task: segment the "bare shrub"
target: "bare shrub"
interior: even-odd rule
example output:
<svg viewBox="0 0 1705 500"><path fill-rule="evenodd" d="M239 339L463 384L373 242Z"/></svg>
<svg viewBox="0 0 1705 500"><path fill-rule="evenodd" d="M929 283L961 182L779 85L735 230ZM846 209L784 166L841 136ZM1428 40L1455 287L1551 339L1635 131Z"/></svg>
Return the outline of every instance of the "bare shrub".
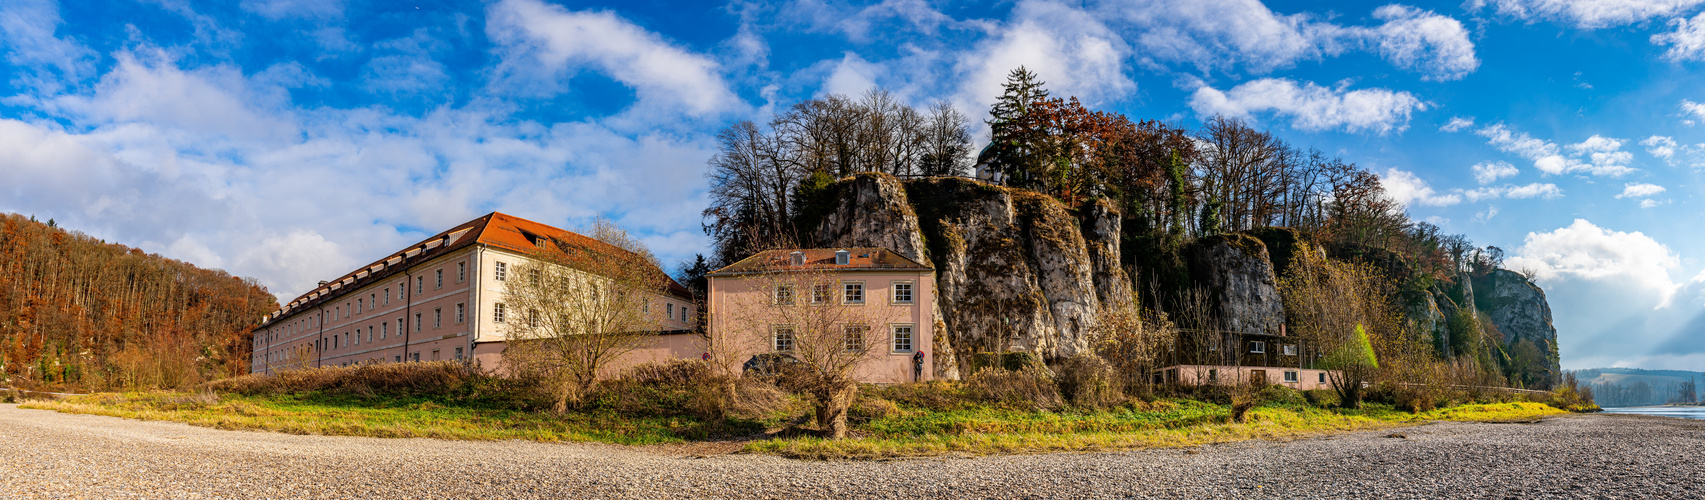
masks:
<svg viewBox="0 0 1705 500"><path fill-rule="evenodd" d="M201 387L205 390L246 395L296 394L316 392L362 396L448 395L454 393L473 380L482 376L477 369L468 364L454 361L381 364L362 364L345 367L326 367L284 371L269 375L254 374L208 382Z"/></svg>
<svg viewBox="0 0 1705 500"><path fill-rule="evenodd" d="M688 415L710 422L731 418L756 419L783 409L790 403L787 395L773 385L754 379L739 379L720 374L713 366L694 360L674 360L666 362L641 365L628 369L620 377L601 383L587 399L600 406L631 415L659 416Z"/></svg>
<svg viewBox="0 0 1705 500"><path fill-rule="evenodd" d="M892 401L870 394L866 391L861 391L848 412L849 422L863 423L900 414L899 406Z"/></svg>
<svg viewBox="0 0 1705 500"><path fill-rule="evenodd" d="M1061 363L1057 373L1057 382L1062 398L1073 405L1084 408L1099 409L1117 405L1125 401L1125 396L1120 387L1120 378L1110 363L1095 355L1078 355L1067 359Z"/></svg>
<svg viewBox="0 0 1705 500"><path fill-rule="evenodd" d="M1045 370L1033 366L1017 371L994 367L989 367L978 371L966 380L966 385L987 401L1018 407L1053 410L1062 406L1062 399L1057 385L1052 378Z"/></svg>

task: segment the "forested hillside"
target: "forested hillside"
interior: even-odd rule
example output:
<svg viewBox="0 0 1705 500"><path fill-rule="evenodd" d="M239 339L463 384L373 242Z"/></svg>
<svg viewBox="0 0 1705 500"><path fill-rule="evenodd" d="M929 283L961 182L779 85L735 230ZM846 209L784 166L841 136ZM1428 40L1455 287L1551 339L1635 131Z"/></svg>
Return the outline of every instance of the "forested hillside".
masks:
<svg viewBox="0 0 1705 500"><path fill-rule="evenodd" d="M261 316L278 307L275 298L256 282L104 241L15 214L6 214L0 232L0 357L0 382L14 385L95 389L178 387L218 377L246 373L250 345L248 332Z"/></svg>
<svg viewBox="0 0 1705 500"><path fill-rule="evenodd" d="M1310 148L1293 145L1235 118L1212 117L1197 130L1090 109L1074 98L1051 97L1038 77L1020 67L1010 75L1003 94L986 116L993 137L976 161L999 173L999 186L944 177L971 175L969 161L917 167L941 137L966 147L968 123L952 121L958 112L938 112L930 121L874 91L857 100L836 96L797 104L766 127L744 122L724 130L720 152L709 164L711 206L704 212L706 229L716 245L712 261L731 263L764 248L843 244L847 241L915 247L920 256L940 257L948 247L965 246L967 286L1002 280L1027 283L1024 272L1095 275L1094 281L1077 280L1019 315L1020 329L1044 346L1097 343L1074 325L1117 323L1127 290L1132 290L1144 317L1165 317L1185 331L1226 330L1241 308L1286 312L1261 332L1288 321L1291 331L1333 347L1363 337L1380 355L1381 376L1399 387L1418 378L1467 386L1508 385L1542 389L1558 382L1556 336L1542 291L1524 274L1501 269L1503 251L1410 218L1374 172ZM1256 266L1233 273L1254 278L1262 305L1227 299L1226 285L1202 273L1232 262L1208 255L1229 244ZM1012 324L974 326L997 319L988 312L966 314L951 333L1013 330ZM961 278L946 261L935 263L948 283ZM865 172L899 179L858 184ZM966 300L991 300L1001 294L969 293ZM1083 310L1066 313L1054 310L1063 302ZM1010 267L978 271L993 262ZM1014 304L991 305L1011 314ZM1058 354L1068 356L1083 349L1064 348Z"/></svg>

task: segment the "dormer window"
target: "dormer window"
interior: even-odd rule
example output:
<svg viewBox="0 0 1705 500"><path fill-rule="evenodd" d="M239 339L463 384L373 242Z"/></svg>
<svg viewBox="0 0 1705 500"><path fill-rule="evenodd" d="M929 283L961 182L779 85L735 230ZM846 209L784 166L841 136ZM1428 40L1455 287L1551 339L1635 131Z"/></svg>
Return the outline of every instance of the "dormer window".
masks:
<svg viewBox="0 0 1705 500"><path fill-rule="evenodd" d="M790 261L791 265L796 266L804 266L805 260L803 253L799 251L795 251L790 254Z"/></svg>
<svg viewBox="0 0 1705 500"><path fill-rule="evenodd" d="M836 265L848 265L849 261L850 253L845 250L840 250L836 252L835 261Z"/></svg>
<svg viewBox="0 0 1705 500"><path fill-rule="evenodd" d="M541 237L537 237L534 241L535 247L542 249L546 248L547 242L547 238Z"/></svg>

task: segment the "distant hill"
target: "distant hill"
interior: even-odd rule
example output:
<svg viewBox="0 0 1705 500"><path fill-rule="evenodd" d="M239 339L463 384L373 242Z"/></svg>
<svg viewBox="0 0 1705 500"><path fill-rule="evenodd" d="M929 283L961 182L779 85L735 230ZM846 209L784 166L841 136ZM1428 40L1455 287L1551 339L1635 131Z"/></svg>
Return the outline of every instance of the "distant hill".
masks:
<svg viewBox="0 0 1705 500"><path fill-rule="evenodd" d="M263 315L277 308L276 300L262 285L218 270L209 270L121 245L109 243L16 214L0 214L0 343L0 385L53 386L89 389L178 387L217 377L246 373L250 346L249 331Z"/></svg>
<svg viewBox="0 0 1705 500"><path fill-rule="evenodd" d="M1697 401L1701 395L1698 390L1698 383L1705 383L1705 372L1677 370L1649 370L1634 368L1594 368L1573 372L1581 384L1591 386L1595 393L1595 401L1602 406L1637 406Z"/></svg>

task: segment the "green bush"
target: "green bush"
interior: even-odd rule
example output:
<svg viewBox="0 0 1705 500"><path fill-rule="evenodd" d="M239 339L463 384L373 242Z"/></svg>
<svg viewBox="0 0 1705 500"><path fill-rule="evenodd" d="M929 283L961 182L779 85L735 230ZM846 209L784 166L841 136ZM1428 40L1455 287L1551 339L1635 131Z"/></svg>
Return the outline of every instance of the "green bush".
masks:
<svg viewBox="0 0 1705 500"><path fill-rule="evenodd" d="M1261 388L1254 394L1258 406L1278 406L1294 408L1301 408L1309 406L1309 402L1300 391L1286 386L1273 384Z"/></svg>
<svg viewBox="0 0 1705 500"><path fill-rule="evenodd" d="M1125 396L1119 388L1118 377L1111 365L1101 358L1090 354L1084 354L1069 358L1060 364L1056 379L1063 399L1078 407L1088 409L1101 409L1117 405L1125 401Z"/></svg>
<svg viewBox="0 0 1705 500"><path fill-rule="evenodd" d="M1303 395L1309 404L1321 408L1327 408L1339 405L1339 398L1337 392L1329 389L1316 389L1312 390L1302 391Z"/></svg>

